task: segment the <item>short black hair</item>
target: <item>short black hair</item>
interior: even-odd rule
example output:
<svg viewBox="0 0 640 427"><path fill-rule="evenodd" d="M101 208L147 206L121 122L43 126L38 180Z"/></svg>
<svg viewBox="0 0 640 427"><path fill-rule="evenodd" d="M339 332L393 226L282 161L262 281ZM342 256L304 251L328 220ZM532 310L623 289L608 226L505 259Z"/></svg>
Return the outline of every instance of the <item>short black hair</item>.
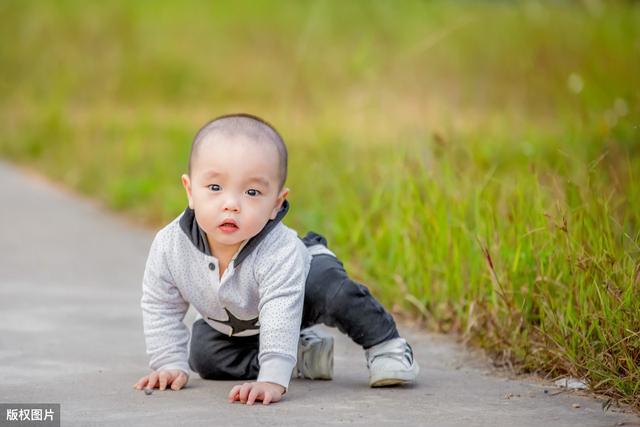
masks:
<svg viewBox="0 0 640 427"><path fill-rule="evenodd" d="M265 141L274 145L278 151L279 161L279 192L283 188L287 178L288 160L287 148L283 139L275 127L263 119L254 115L246 113L234 113L220 116L213 119L208 122L199 129L194 138L191 147L188 165L188 173L191 178L192 165L200 145L205 138L213 133L219 132L229 136L239 134L244 135L255 141Z"/></svg>

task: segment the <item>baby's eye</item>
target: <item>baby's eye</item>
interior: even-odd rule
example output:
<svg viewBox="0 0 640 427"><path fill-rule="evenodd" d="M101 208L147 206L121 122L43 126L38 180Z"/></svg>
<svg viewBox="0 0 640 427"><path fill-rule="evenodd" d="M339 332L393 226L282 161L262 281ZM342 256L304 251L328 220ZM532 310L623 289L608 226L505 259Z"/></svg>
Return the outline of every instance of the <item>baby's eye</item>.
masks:
<svg viewBox="0 0 640 427"><path fill-rule="evenodd" d="M211 184L207 186L207 187L213 191L219 191L220 187L218 184Z"/></svg>
<svg viewBox="0 0 640 427"><path fill-rule="evenodd" d="M246 193L250 193L248 194L252 196L256 196L261 193L259 192L261 191L254 189L250 189L246 191L248 192Z"/></svg>

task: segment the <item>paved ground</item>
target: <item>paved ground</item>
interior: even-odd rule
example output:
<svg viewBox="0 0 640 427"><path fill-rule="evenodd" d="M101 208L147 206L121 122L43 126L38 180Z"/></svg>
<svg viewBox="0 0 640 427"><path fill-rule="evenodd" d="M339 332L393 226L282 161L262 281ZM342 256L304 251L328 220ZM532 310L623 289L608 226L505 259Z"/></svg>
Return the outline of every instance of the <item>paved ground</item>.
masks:
<svg viewBox="0 0 640 427"><path fill-rule="evenodd" d="M586 426L640 425L640 419L630 413L600 411L601 401L568 393L550 396L557 390L542 382L515 380L490 374L481 360L471 359L448 337L423 333L408 326L400 326L401 333L411 341L422 369L418 384L402 388L370 389L367 385L367 371L362 350L334 329L327 328L336 338L335 376L333 381L294 380L284 400L270 406L229 404L225 397L236 381L203 381L194 373L188 387L180 391L156 391L151 397L130 387L147 369L139 301L142 272L153 233L104 212L97 204L84 200L0 161L0 403L62 403L62 425L144 425L163 426L186 425L298 425L343 424L391 425ZM191 310L186 320L194 319Z"/></svg>

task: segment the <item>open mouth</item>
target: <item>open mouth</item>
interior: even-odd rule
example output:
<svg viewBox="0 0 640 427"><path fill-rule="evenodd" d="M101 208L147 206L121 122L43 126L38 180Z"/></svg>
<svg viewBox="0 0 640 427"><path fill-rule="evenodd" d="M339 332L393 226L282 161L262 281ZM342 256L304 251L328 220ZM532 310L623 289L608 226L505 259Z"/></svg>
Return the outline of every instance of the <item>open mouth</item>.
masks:
<svg viewBox="0 0 640 427"><path fill-rule="evenodd" d="M223 222L219 227L221 230L226 231L233 231L237 229L238 229L238 227L235 223L231 222Z"/></svg>

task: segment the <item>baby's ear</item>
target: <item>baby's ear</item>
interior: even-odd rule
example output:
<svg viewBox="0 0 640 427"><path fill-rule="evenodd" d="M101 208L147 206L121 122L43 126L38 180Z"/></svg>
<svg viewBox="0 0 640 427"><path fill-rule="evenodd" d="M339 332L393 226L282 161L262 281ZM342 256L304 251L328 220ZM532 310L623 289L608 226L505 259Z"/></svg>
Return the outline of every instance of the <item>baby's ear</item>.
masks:
<svg viewBox="0 0 640 427"><path fill-rule="evenodd" d="M188 199L188 202L189 208L194 209L193 200L192 201L191 190L191 185L189 177L187 174L182 174L181 179L182 183L186 191Z"/></svg>
<svg viewBox="0 0 640 427"><path fill-rule="evenodd" d="M288 195L290 191L290 189L286 187L280 192L279 198L280 202L280 205L283 205L282 204Z"/></svg>
<svg viewBox="0 0 640 427"><path fill-rule="evenodd" d="M286 198L289 193L289 188L284 188L280 193L280 195L278 196L276 205L271 214L270 219L275 219L284 202Z"/></svg>

